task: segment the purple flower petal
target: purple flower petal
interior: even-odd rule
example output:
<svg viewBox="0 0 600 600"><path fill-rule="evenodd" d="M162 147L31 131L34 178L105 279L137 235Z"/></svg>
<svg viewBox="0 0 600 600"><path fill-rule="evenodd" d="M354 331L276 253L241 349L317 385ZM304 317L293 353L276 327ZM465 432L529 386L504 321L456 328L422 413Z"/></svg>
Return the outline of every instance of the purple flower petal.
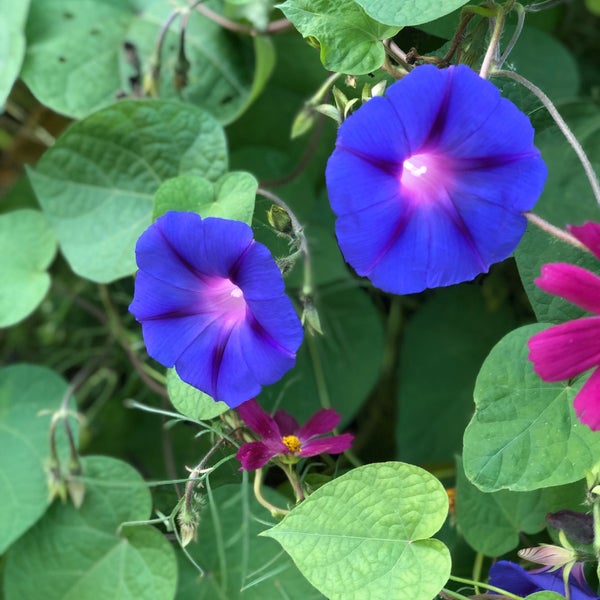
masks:
<svg viewBox="0 0 600 600"><path fill-rule="evenodd" d="M234 407L261 392L261 386L275 382L295 363L295 354L302 340L302 327L291 302L285 295L283 281L275 262L265 247L253 241L251 229L244 223L213 218L203 219L198 214L168 212L151 225L139 240L136 255L140 270L136 279L135 292L130 310L140 322L149 354L163 365L175 368L180 377L189 384Z"/></svg>
<svg viewBox="0 0 600 600"><path fill-rule="evenodd" d="M326 178L331 206L337 216L336 231L342 254L359 275L368 276L377 287L395 293L411 293L468 280L489 269L490 265L509 256L525 231L526 222L521 213L532 208L541 192L546 176L546 168L533 142L533 130L527 118L509 101L501 98L497 89L464 65L442 70L423 65L389 88L385 100L394 108L395 119L383 100L371 100L344 122L339 131L336 147L327 165ZM485 99L473 105L472 97Z"/></svg>
<svg viewBox="0 0 600 600"><path fill-rule="evenodd" d="M599 260L600 258L600 224L593 222L587 222L580 226L567 225L567 230L589 249Z"/></svg>
<svg viewBox="0 0 600 600"><path fill-rule="evenodd" d="M260 435L265 439L272 440L281 440L282 435L280 429L276 420L265 411L256 400L251 399L238 406L237 410L240 417L252 431Z"/></svg>
<svg viewBox="0 0 600 600"><path fill-rule="evenodd" d="M307 423L302 426L296 435L304 445L305 441L317 436L331 432L339 423L341 416L332 409L321 409L311 416Z"/></svg>
<svg viewBox="0 0 600 600"><path fill-rule="evenodd" d="M577 415L581 422L589 426L594 431L600 430L600 368L597 368L588 379L576 396L574 401L574 405Z"/></svg>
<svg viewBox="0 0 600 600"><path fill-rule="evenodd" d="M346 433L341 435L315 439L311 439L302 444L302 448L299 454L304 457L309 457L319 455L324 453L333 454L339 454L344 452L350 448L354 437L352 434Z"/></svg>
<svg viewBox="0 0 600 600"><path fill-rule="evenodd" d="M586 310L596 313L600 313L600 277L578 266L564 263L543 264L541 271L541 276L534 281L536 285L546 292L557 295Z"/></svg>
<svg viewBox="0 0 600 600"><path fill-rule="evenodd" d="M572 378L600 364L600 317L590 317L575 320L552 327L534 335L528 341L529 352L528 359L534 363L534 370L544 381L560 381Z"/></svg>
<svg viewBox="0 0 600 600"><path fill-rule="evenodd" d="M282 436L292 435L296 435L298 431L299 427L297 420L290 414L283 410L277 410L274 416L274 418L277 423Z"/></svg>
<svg viewBox="0 0 600 600"><path fill-rule="evenodd" d="M269 446L261 441L255 441L246 443L240 447L236 455L237 460L242 464L240 470L255 470L262 467L272 458L280 452L273 452L273 449ZM282 443L283 448L282 452L285 448Z"/></svg>

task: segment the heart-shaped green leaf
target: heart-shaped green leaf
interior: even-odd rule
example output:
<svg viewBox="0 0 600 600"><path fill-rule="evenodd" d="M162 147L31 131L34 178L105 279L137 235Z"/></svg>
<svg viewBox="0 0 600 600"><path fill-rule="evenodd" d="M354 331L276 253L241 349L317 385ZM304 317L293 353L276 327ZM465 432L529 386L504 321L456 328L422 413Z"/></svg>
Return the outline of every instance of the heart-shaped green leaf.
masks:
<svg viewBox="0 0 600 600"><path fill-rule="evenodd" d="M388 598L391 589L396 600L431 600L447 581L450 571L450 554L443 543L430 537L440 529L447 515L448 501L446 492L438 480L426 471L415 466L397 462L386 462L359 467L321 487L298 506L277 525L263 534L280 542L307 579L328 598L350 600Z"/></svg>
<svg viewBox="0 0 600 600"><path fill-rule="evenodd" d="M544 382L534 372L531 364L527 359L527 340L534 334L544 329L545 325L536 324L522 327L509 333L492 350L485 361L478 376L474 393L476 411L465 432L463 457L465 473L471 482L485 492L503 490L526 491L569 483L581 479L600 454L600 438L586 426L578 421L572 405L574 397L586 378L578 378L573 384Z"/></svg>
<svg viewBox="0 0 600 600"><path fill-rule="evenodd" d="M79 510L71 504L55 503L40 522L15 544L8 556L5 571L5 591L7 600L39 597L41 589L45 600L91 600L101 598L113 598L123 600L167 600L174 597L176 585L176 560L171 546L159 531L149 526L130 526L117 533L118 527L125 521L144 520L150 517L151 503L149 491L138 473L127 464L112 458L98 456L85 458L84 465L86 488L85 500Z"/></svg>

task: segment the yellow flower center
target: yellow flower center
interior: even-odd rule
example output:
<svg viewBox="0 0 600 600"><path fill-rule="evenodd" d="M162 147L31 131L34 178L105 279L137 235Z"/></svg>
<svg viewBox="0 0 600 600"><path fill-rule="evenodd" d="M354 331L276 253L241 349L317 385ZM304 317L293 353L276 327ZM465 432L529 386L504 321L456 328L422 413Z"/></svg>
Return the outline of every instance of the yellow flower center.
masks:
<svg viewBox="0 0 600 600"><path fill-rule="evenodd" d="M289 451L295 453L300 452L302 448L300 440L294 435L290 435L288 436L284 436L282 439L283 444L287 447Z"/></svg>

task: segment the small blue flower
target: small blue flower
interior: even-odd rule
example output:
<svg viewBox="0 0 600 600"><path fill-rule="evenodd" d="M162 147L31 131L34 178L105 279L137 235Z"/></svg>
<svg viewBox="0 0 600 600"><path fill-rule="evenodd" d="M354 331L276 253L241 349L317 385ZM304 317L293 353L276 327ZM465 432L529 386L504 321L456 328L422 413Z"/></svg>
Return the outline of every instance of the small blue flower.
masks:
<svg viewBox="0 0 600 600"><path fill-rule="evenodd" d="M344 257L359 275L368 277L376 287L394 293L405 294L466 281L489 269L490 265L506 258L514 251L526 228L524 213L533 207L543 188L547 172L539 152L533 145L533 129L527 117L499 93L494 85L463 65L442 70L424 64L388 88L385 98L372 98L345 121L339 129L336 147L327 165L326 178L331 206L337 216L336 233Z"/></svg>
<svg viewBox="0 0 600 600"><path fill-rule="evenodd" d="M234 408L259 393L262 386L276 382L294 365L296 352L302 342L303 332L300 321L289 298L285 295L284 284L280 271L267 248L253 239L251 228L244 223L216 218L202 219L197 213L168 212L151 225L139 238L136 248L136 257L139 270L136 276L134 298L129 309L141 324L145 343L150 356L166 367L174 367L182 380Z"/></svg>
<svg viewBox="0 0 600 600"><path fill-rule="evenodd" d="M528 572L516 564L509 561L498 561L491 566L489 574L489 584L524 597L539 591L552 591L564 595L565 591L563 580L562 570L547 571L547 568ZM591 589L584 579L581 563L577 563L574 567L569 579L570 596L571 600L600 600L599 596Z"/></svg>

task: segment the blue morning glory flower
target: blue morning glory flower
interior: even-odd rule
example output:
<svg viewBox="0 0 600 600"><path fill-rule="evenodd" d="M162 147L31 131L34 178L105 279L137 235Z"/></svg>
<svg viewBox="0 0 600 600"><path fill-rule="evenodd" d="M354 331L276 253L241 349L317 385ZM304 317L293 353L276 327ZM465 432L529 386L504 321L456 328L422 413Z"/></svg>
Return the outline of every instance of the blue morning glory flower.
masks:
<svg viewBox="0 0 600 600"><path fill-rule="evenodd" d="M464 65L440 70L430 64L418 67L388 89L385 98L372 98L346 120L339 129L336 147L327 164L326 177L331 206L337 216L336 233L344 257L359 275L368 277L379 289L400 294L420 292L426 288L445 286L469 280L510 255L518 244L526 228L524 213L533 207L543 188L547 171L539 152L533 145L533 129L527 117L510 101L501 97L497 88Z"/></svg>
<svg viewBox="0 0 600 600"><path fill-rule="evenodd" d="M282 276L268 248L254 240L251 228L246 223L215 218L202 219L198 214L185 212L168 212L151 225L139 238L136 248L136 257L139 270L136 276L134 298L129 310L142 325L143 336L149 355L166 367L174 367L182 380L230 406L234 407L258 394L263 386L279 380L295 363L295 357L303 336L302 326L290 300L285 294Z"/></svg>
<svg viewBox="0 0 600 600"><path fill-rule="evenodd" d="M518 565L509 561L498 561L491 566L489 584L524 597L539 591L552 591L564 595L565 589L561 570L550 571L546 568L533 571L526 571ZM584 579L581 563L577 563L574 568L569 580L570 596L571 600L600 600L599 596L591 589Z"/></svg>

